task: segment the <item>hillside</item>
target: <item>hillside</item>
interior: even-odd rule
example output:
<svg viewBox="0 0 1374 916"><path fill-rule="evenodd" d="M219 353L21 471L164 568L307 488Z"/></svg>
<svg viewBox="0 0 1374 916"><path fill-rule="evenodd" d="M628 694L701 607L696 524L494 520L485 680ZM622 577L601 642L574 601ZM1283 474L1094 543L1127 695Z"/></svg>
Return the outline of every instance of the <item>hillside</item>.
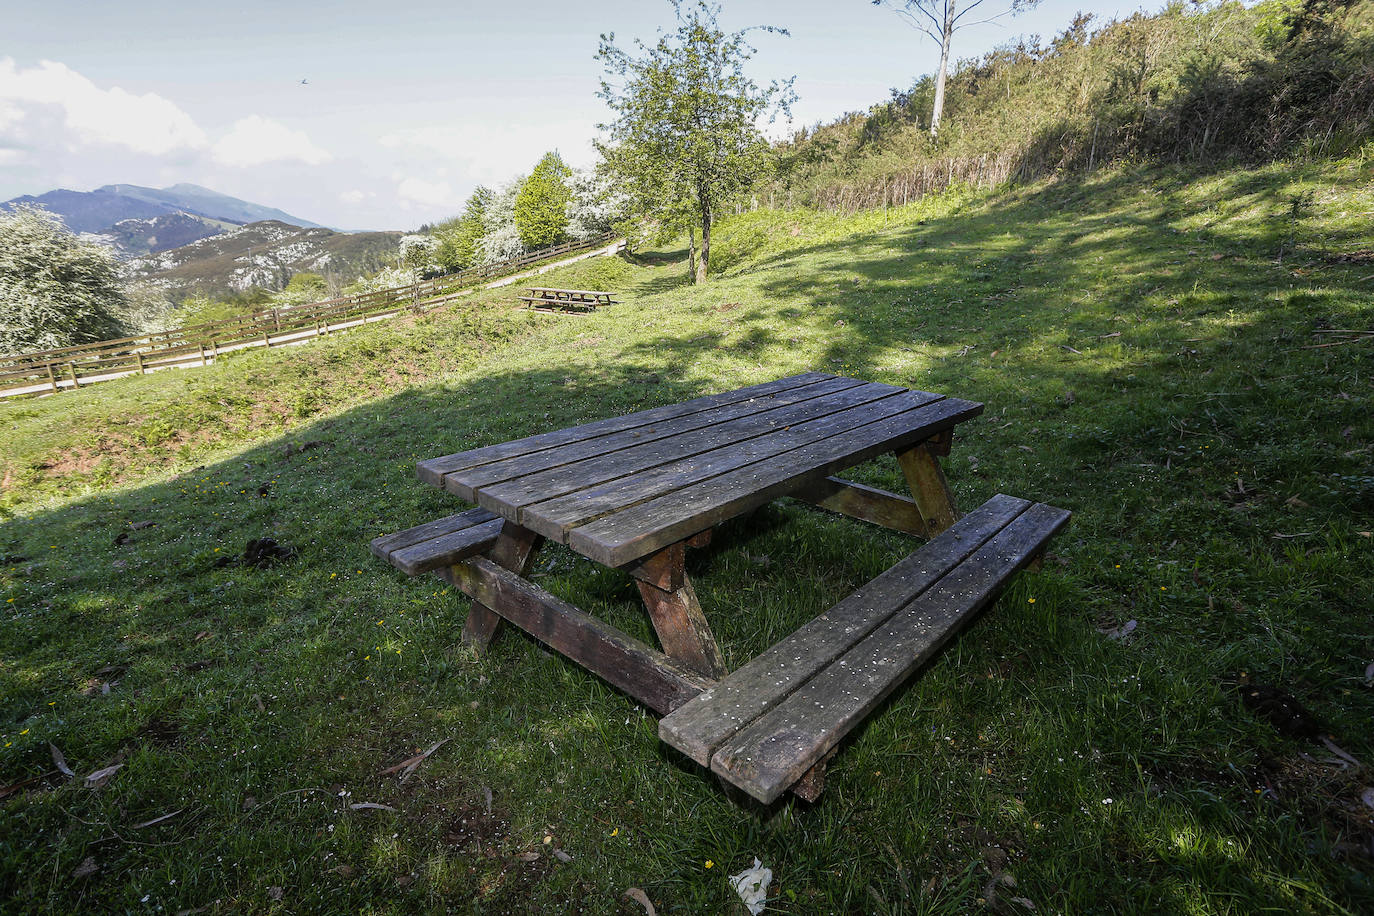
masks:
<svg viewBox="0 0 1374 916"><path fill-rule="evenodd" d="M163 290L175 302L193 295L219 296L256 287L272 290L282 289L293 274L309 270L343 285L389 264L394 258L399 232L340 233L324 228L300 228L270 219L239 227L148 257L132 259L125 266L125 275L129 280L146 281Z"/></svg>
<svg viewBox="0 0 1374 916"><path fill-rule="evenodd" d="M1170 4L1158 13L1137 12L1121 20L1101 21L1081 12L1069 27L1048 41L1036 35L1009 43L981 57L952 63L940 138L932 143L928 134L934 85L929 75L892 91L890 100L799 131L780 147L781 165L775 181L759 195L777 204L849 209L903 202L910 193L943 186L947 178L983 185L1068 171L1085 172L1117 160L1183 162L1205 167L1267 161L1279 155L1325 156L1350 154L1374 137L1374 0L1297 3L1269 0L1260 3ZM913 44L927 41L912 29Z"/></svg>
<svg viewBox="0 0 1374 916"><path fill-rule="evenodd" d="M757 212L720 224L716 278L688 286L681 249L586 263L547 276L550 285L615 289L624 304L580 319L514 312L509 291L482 292L424 318L0 407L5 439L0 532L0 787L34 779L0 803L10 834L44 841L0 844L0 894L58 912L134 909L400 913L446 909L457 899L494 913L639 912L620 895L641 887L663 912L723 913L738 905L724 877L758 857L776 873L769 906L782 912L984 912L999 887L1045 912L1371 912L1374 820L1361 795L1368 777L1311 741L1286 738L1240 703L1242 679L1295 693L1348 755L1374 761L1369 595L1374 592L1373 345L1333 333L1374 326L1372 169L1367 157L1206 172L1159 166L1101 169L1087 179L1041 180L996 195L961 189L884 213ZM965 508L1002 491L1069 507L1076 516L1042 571L1029 574L912 687L897 694L837 760L820 803L766 812L736 806L704 773L659 749L655 720L599 682L511 632L480 660L457 644L467 604L433 579L408 579L367 554L369 538L454 511L457 500L415 481L416 460L809 369L956 394L988 405L955 442L947 473ZM912 550L911 539L784 502L724 530L690 561L699 594L732 669ZM531 573L544 587L645 640L653 640L630 580L550 548ZM265 534L299 550L294 561L262 570L218 562ZM86 791L53 776L51 742L79 774L123 763L104 790ZM895 491L901 472L889 459L857 471L854 479ZM447 738L407 783L378 773Z"/></svg>
<svg viewBox="0 0 1374 916"><path fill-rule="evenodd" d="M70 230L112 247L120 258L129 258L159 252L225 231L229 227L257 221L272 220L303 228L318 227L318 224L295 217L281 210L245 201L192 184L180 183L161 190L126 184L107 185L88 192L59 189L39 195L23 195L0 204L0 211L22 203L39 206L59 216Z"/></svg>

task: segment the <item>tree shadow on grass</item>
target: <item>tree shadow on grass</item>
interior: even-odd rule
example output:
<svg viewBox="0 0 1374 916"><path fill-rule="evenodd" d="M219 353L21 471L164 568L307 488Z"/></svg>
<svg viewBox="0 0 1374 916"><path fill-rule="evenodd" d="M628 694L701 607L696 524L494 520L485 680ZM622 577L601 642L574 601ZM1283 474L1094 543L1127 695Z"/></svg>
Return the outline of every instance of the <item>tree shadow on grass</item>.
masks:
<svg viewBox="0 0 1374 916"><path fill-rule="evenodd" d="M915 771L971 782L956 793L977 820L996 820L1022 788L994 796L972 782L975 758L916 741L915 729L968 722L974 733L1003 707L1046 720L1019 739L1039 755L1019 767L1057 782L1037 798L1066 824L1103 779L1129 786L1137 765L1253 741L1247 728L1217 721L1206 700L1177 701L1178 690L1205 691L1211 661L1264 662L1266 626L1288 633L1283 663L1322 686L1360 601L1339 543L1309 555L1272 538L1289 482L1322 480L1350 466L1332 432L1361 422L1338 394L1365 365L1360 354L1297 350L1315 322L1349 307L1317 291L1274 300L1262 240L1214 231L1210 243L1247 260L1215 262L1174 235L1160 209L1194 207L1181 195L1129 209L1130 186L1103 180L1098 212L1061 219L1083 192L1070 186L1020 192L968 214L786 255L806 263L804 274L755 270L762 296L689 338L662 335L627 345L620 361L587 364L572 351L550 351L538 368L497 370L461 383L427 385L367 404L171 479L72 502L0 525L8 615L1 626L0 713L7 737L29 729L0 766L3 785L50 768L50 739L84 772L120 757L127 763L111 793L62 796L70 817L38 796L17 802L34 828L65 838L59 855L74 868L127 804L150 817L182 807L181 788L200 786L204 810L181 846L142 851L158 868L228 854L241 866L225 883L177 899L184 907L274 884L279 861L312 862L330 813L289 800L247 819L244 795L261 801L308 786L363 786L395 807L409 804L375 773L446 736L452 745L426 763L427 802L442 806L446 786L494 785L527 831L566 821L589 849L610 829L577 813L576 802L624 812L634 799L651 857L716 856L713 837L748 833L801 873L821 873L832 849L846 847L852 798L871 799L863 818L913 859L941 855L946 843L906 833L947 808L905 809L930 793ZM966 508L999 490L1064 505L1078 514L1055 549L1070 565L1053 564L909 690L855 742L821 805L792 812L813 836L740 830L740 816L697 769L664 764L649 726L631 723L632 704L581 670L512 633L482 662L457 646L467 603L427 578L409 579L367 555L369 539L461 509L455 498L415 481L414 461L710 393L700 365L720 353L752 364L755 382L800 370L799 346L815 342L816 368L984 400L988 413L961 430L948 472ZM911 550L910 540L783 503L731 526L692 562L704 608L735 665L764 648ZM1125 896L1154 885L1158 909L1185 909L1197 888L1170 882L1202 866L1224 888L1313 880L1302 868L1222 856L1226 838L1267 829L1244 818L1248 785L1188 782L1162 799L1141 789L1137 809L1153 819L1148 856L1134 838L1108 850ZM652 643L651 631L625 578L553 550L535 578L563 597ZM1094 630L1097 615L1139 617L1170 660L1151 692L1116 704L1114 676L1152 671L1165 658L1125 659ZM417 861L446 853L441 838L396 833L383 821L353 824L338 849L359 863L394 840ZM304 878L291 888L301 908L366 909L375 889ZM295 561L261 570L216 563L264 534L298 549ZM686 887L689 873L628 852L606 866L617 893L647 867ZM1051 890L1074 856L1045 846L1018 877ZM1105 761L1079 771L1051 764L1056 728L1077 748L1101 748ZM476 857L446 888L473 896L506 865ZM1361 510L1336 493L1311 511L1320 524L1340 526ZM105 900L119 906L132 863L106 858ZM1230 461L1275 495L1252 506L1230 480ZM900 491L897 468L877 462L860 479ZM56 909L80 909L80 885L47 887ZM174 748L149 738L152 722L169 723L183 738ZM900 792L883 789L872 771L913 773ZM1328 716L1349 732L1360 709L1326 705ZM1072 290L1066 272L1090 295L1049 302L1043 289ZM1268 581L1294 590L1283 600L1247 595ZM1200 814L1194 788L1229 800ZM1078 828L1114 844L1112 831L1085 822ZM1174 838L1201 835L1194 852L1180 851Z"/></svg>

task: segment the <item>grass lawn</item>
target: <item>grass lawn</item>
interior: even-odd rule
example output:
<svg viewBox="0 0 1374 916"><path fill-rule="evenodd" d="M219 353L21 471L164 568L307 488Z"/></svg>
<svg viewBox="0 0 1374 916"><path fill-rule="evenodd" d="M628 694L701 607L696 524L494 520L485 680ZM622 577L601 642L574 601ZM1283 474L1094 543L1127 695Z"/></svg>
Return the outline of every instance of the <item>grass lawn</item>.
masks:
<svg viewBox="0 0 1374 916"><path fill-rule="evenodd" d="M1374 810L1361 797L1374 778L1314 741L1286 738L1240 702L1246 679L1297 695L1344 752L1374 765L1374 539L1374 343L1321 332L1374 327L1374 168L1352 160L1215 173L1126 168L982 195L959 191L885 213L758 212L733 219L716 236L717 274L706 286L687 286L683 250L588 261L546 276L549 285L616 289L623 304L580 319L515 312L511 290L478 294L438 313L271 351L238 353L207 369L156 373L0 407L0 788L32 779L0 801L0 908L30 912L643 913L623 892L641 887L661 913L738 913L726 876L760 859L775 872L769 911L798 913L1192 913L1349 913L1374 911ZM966 509L1001 491L1075 511L1042 571L1022 575L996 607L846 744L819 803L740 807L696 767L658 744L653 716L512 628L484 658L458 645L467 602L431 577L411 580L368 555L370 538L457 510L455 499L416 482L416 460L811 369L949 393L987 403L984 417L961 427L946 473ZM783 501L723 529L688 565L730 666L735 667L912 551L913 539ZM651 631L629 578L548 546L532 574L545 588L651 642ZM294 560L263 569L219 563L263 535L295 548ZM901 473L890 458L856 469L854 479L896 491ZM380 771L447 739L406 782ZM119 764L104 787L87 789L80 777ZM55 775L51 744L80 778ZM1129 640L1103 634L1135 620Z"/></svg>

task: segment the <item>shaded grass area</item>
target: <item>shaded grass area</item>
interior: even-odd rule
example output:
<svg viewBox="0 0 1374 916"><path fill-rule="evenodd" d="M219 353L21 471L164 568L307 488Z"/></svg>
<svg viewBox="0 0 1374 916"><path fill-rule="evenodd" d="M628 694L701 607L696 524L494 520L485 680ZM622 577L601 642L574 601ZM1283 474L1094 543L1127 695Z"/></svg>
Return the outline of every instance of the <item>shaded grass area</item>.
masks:
<svg viewBox="0 0 1374 916"><path fill-rule="evenodd" d="M621 892L641 886L664 912L730 912L728 876L759 857L776 872L770 905L780 912L942 913L984 910L1091 912L1358 912L1374 906L1366 770L1343 769L1320 745L1284 738L1242 708L1234 683L1247 677L1295 693L1355 758L1374 759L1374 694L1363 675L1374 656L1371 344L1304 349L1374 321L1370 168L1346 161L1199 176L1129 169L980 196L958 192L885 214L750 213L721 228L717 279L688 287L681 252L650 252L548 274L548 284L617 290L625 304L584 318L516 313L511 290L481 295L439 314L282 350L239 355L205 371L155 374L7 407L0 575L0 786L52 772L51 741L79 774L124 764L99 791L48 775L0 802L0 893L33 911L530 912L638 912ZM453 499L414 481L414 460L807 370L830 371L984 400L988 411L957 438L947 473L966 508L1002 491L1071 508L1076 518L1042 571L1022 576L993 610L849 742L816 806L740 807L694 766L657 744L655 720L610 688L513 632L480 660L457 645L467 602L432 579L409 580L367 556L369 538L455 510ZM732 668L913 550L913 540L784 502L726 527L688 566ZM544 587L646 640L653 638L629 579L551 546L533 574ZM295 560L263 570L216 563L264 534L298 549ZM449 738L404 784L379 771ZM898 490L894 461L856 468L854 479ZM1099 630L1138 621L1125 643Z"/></svg>

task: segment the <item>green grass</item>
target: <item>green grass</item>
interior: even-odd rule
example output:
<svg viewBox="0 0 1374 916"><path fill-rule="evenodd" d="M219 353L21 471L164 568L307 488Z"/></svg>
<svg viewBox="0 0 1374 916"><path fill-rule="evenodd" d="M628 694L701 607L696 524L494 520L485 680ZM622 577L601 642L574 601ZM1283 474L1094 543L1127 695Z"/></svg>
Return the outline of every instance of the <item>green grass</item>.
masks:
<svg viewBox="0 0 1374 916"><path fill-rule="evenodd" d="M1354 913L1374 908L1368 771L1342 771L1321 746L1286 739L1242 708L1232 682L1244 675L1294 692L1354 756L1374 762L1374 695L1363 675L1374 654L1373 344L1310 349L1323 331L1374 324L1374 173L1352 160L1208 174L1129 169L982 195L958 192L887 213L758 212L734 219L715 238L720 274L704 287L686 285L682 251L585 262L547 277L550 284L617 289L624 304L581 319L513 312L510 291L477 295L446 311L294 347L235 355L208 369L157 373L0 408L5 440L0 557L0 786L51 771L50 741L81 775L118 761L125 766L99 791L49 777L0 802L0 898L25 911L636 913L623 890L641 886L663 913L730 913L728 876L759 858L774 870L774 912L977 913L999 873L999 908L1072 913ZM847 744L817 805L739 806L696 767L658 745L655 720L603 683L511 631L482 659L457 644L467 602L430 578L410 580L367 555L369 538L455 510L455 500L414 480L415 460L809 369L947 392L988 404L956 441L947 474L966 508L1002 491L1074 510L1043 571L1022 575L993 610ZM725 529L689 566L730 666L738 665L913 549L913 540L784 501ZM652 637L628 578L548 547L532 574L546 588L648 640ZM263 571L215 564L265 534L299 549L295 561ZM403 784L378 772L443 739L450 739ZM889 459L855 470L855 479L897 490L900 471ZM1133 618L1140 627L1124 645L1098 632ZM348 809L356 801L390 804L397 812Z"/></svg>

